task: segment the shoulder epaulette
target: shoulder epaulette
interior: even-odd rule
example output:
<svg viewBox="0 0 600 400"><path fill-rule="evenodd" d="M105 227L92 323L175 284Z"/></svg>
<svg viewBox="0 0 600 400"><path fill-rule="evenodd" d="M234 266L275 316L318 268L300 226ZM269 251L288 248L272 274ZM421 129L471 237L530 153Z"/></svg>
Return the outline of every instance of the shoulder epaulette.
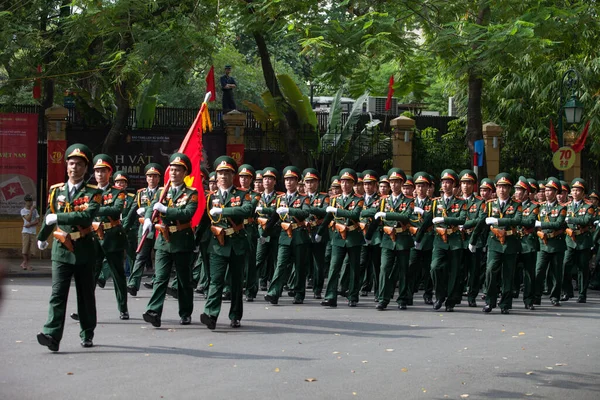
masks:
<svg viewBox="0 0 600 400"><path fill-rule="evenodd" d="M196 191L198 190L194 187L188 186L190 187L186 187L191 190L196 190Z"/></svg>
<svg viewBox="0 0 600 400"><path fill-rule="evenodd" d="M142 189L139 189L138 188L137 193L139 193L143 191L147 189L145 188L140 188Z"/></svg>
<svg viewBox="0 0 600 400"><path fill-rule="evenodd" d="M408 196L406 195L404 196L408 199L413 199L416 197L412 196Z"/></svg>
<svg viewBox="0 0 600 400"><path fill-rule="evenodd" d="M135 194L131 193L127 193L128 196L133 198L134 196L135 198Z"/></svg>
<svg viewBox="0 0 600 400"><path fill-rule="evenodd" d="M239 188L235 188L241 191L244 191L245 192L249 190L247 188L237 187Z"/></svg>
<svg viewBox="0 0 600 400"><path fill-rule="evenodd" d="M97 185L87 184L86 183L86 187L94 189L98 189Z"/></svg>
<svg viewBox="0 0 600 400"><path fill-rule="evenodd" d="M482 197L478 195L474 195L475 199L479 200L483 200L483 198Z"/></svg>
<svg viewBox="0 0 600 400"><path fill-rule="evenodd" d="M590 200L585 199L585 201L584 199L585 203L589 205L593 205L593 202Z"/></svg>
<svg viewBox="0 0 600 400"><path fill-rule="evenodd" d="M381 194L380 199L386 199L390 197L390 195L382 195Z"/></svg>
<svg viewBox="0 0 600 400"><path fill-rule="evenodd" d="M112 185L111 188L113 189L120 190L124 190L119 187Z"/></svg>
<svg viewBox="0 0 600 400"><path fill-rule="evenodd" d="M162 186L157 189L158 190L164 190L164 187Z"/></svg>
<svg viewBox="0 0 600 400"><path fill-rule="evenodd" d="M491 203L497 200L495 199L489 199L491 200L487 200L486 203Z"/></svg>
<svg viewBox="0 0 600 400"><path fill-rule="evenodd" d="M51 186L50 189L54 189L60 187L61 187L66 183L62 182L60 183L58 183Z"/></svg>
<svg viewBox="0 0 600 400"><path fill-rule="evenodd" d="M276 191L276 193L279 197L279 195L283 195L286 193L284 192Z"/></svg>
<svg viewBox="0 0 600 400"><path fill-rule="evenodd" d="M336 194L338 195L329 196L332 198L337 198L343 196L340 194Z"/></svg>
<svg viewBox="0 0 600 400"><path fill-rule="evenodd" d="M432 198L430 199L432 200L441 200L441 197L434 197Z"/></svg>
<svg viewBox="0 0 600 400"><path fill-rule="evenodd" d="M330 195L326 192L319 192L320 194L325 195Z"/></svg>

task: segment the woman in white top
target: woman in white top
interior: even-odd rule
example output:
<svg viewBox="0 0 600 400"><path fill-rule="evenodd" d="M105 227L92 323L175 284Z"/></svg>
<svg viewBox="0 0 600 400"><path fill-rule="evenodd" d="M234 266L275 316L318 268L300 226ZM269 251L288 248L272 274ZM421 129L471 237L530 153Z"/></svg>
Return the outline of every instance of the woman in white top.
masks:
<svg viewBox="0 0 600 400"><path fill-rule="evenodd" d="M25 202L25 206L20 212L24 222L22 232L22 251L23 261L20 266L24 270L33 270L29 265L29 259L32 247L35 242L36 228L39 222L39 214L35 207L35 204L31 195L27 194L24 198Z"/></svg>

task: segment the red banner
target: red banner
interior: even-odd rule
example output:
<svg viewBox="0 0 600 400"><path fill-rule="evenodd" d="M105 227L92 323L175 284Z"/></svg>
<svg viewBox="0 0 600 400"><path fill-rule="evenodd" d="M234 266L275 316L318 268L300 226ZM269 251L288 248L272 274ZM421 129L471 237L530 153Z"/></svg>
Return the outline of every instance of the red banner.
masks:
<svg viewBox="0 0 600 400"><path fill-rule="evenodd" d="M68 146L66 140L48 140L47 145L47 186L49 187L54 184L65 181L65 161L64 157L66 149Z"/></svg>
<svg viewBox="0 0 600 400"><path fill-rule="evenodd" d="M23 196L30 193L34 199L38 198L36 191L37 173L38 114L14 114L0 113L0 214L19 215L24 204Z"/></svg>
<svg viewBox="0 0 600 400"><path fill-rule="evenodd" d="M243 144L227 144L226 147L226 154L237 162L238 166L242 165L244 162L244 157L245 145Z"/></svg>

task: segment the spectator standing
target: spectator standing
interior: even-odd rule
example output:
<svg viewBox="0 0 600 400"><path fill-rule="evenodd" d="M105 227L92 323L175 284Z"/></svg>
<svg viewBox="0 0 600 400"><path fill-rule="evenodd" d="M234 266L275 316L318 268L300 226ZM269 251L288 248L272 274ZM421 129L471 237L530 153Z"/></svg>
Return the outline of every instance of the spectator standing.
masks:
<svg viewBox="0 0 600 400"><path fill-rule="evenodd" d="M22 253L23 261L20 266L24 270L32 270L33 268L29 265L31 250L35 242L36 233L36 227L39 222L39 214L35 207L31 193L24 196L25 206L21 209L20 214L23 219L22 240Z"/></svg>

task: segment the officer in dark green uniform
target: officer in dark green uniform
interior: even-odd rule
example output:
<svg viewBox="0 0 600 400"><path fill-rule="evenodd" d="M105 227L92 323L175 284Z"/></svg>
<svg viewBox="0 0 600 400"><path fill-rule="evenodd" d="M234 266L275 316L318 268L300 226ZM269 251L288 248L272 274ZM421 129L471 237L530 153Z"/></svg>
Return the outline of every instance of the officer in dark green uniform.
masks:
<svg viewBox="0 0 600 400"><path fill-rule="evenodd" d="M567 208L559 203L556 198L557 193L561 191L561 185L559 180L551 176L544 185L544 189L546 202L540 205L540 211L535 226L540 229L537 232L540 243L540 249L537 260L536 267L535 295L534 302L535 305L541 305L541 300L542 292L548 269L552 270L552 285L550 289L550 298L553 306L560 306L560 294L562 289L563 265L564 253L566 249L565 236L564 232L566 227L565 220L567 213Z"/></svg>
<svg viewBox="0 0 600 400"><path fill-rule="evenodd" d="M96 263L95 269L97 282L104 262L108 264L114 283L114 289L121 320L129 320L127 301L126 279L124 268L124 252L127 246L127 239L121 221L121 216L123 212L127 196L125 191L117 187L110 185L110 179L115 169L114 161L109 155L99 154L94 157L93 166L98 189L102 190L102 202L92 226L98 239ZM76 320L76 315L71 316Z"/></svg>
<svg viewBox="0 0 600 400"><path fill-rule="evenodd" d="M594 219L594 226L592 235L593 237L593 243L596 249L596 258L595 267L588 286L588 289L597 290L600 288L600 246L598 246L600 239L600 229L598 225L600 222L600 193L596 190L591 190L589 197L589 199L597 210L596 215Z"/></svg>
<svg viewBox="0 0 600 400"><path fill-rule="evenodd" d="M156 163L151 163L146 165L144 171L148 187L137 190L134 203L132 206L132 210L138 218L140 225L137 233L139 242L143 234L142 226L147 209L153 202L158 191L160 180L164 174L164 170L162 166ZM128 280L127 292L131 295L136 296L139 289L144 268L152 264L151 254L155 243L155 230L151 229L146 238L139 253L137 253L133 267Z"/></svg>
<svg viewBox="0 0 600 400"><path fill-rule="evenodd" d="M537 192L539 191L539 187L537 179L529 178L528 177L527 182L528 183L530 188L529 193L529 197L530 201L535 202L537 202Z"/></svg>
<svg viewBox="0 0 600 400"><path fill-rule="evenodd" d="M353 186L357 179L357 172L347 167L340 172L340 182L342 193L331 200L331 205L326 208L327 214L322 225L318 230L315 239L318 240L323 237L328 226L333 221L335 230L331 238L332 249L331 261L325 298L321 305L332 307L337 307L338 283L341 268L345 257L349 257L350 279L348 302L349 307L356 307L359 301L360 279L360 253L364 240L359 224L360 214L363 208L364 200L353 192Z"/></svg>
<svg viewBox="0 0 600 400"><path fill-rule="evenodd" d="M501 274L501 296L499 305L503 314L508 314L512 306L512 291L513 277L518 253L521 249L517 228L521 223L522 207L520 202L510 197L513 183L509 173L501 173L496 176L495 182L497 198L486 202L487 217L478 224L477 231L470 239L469 248L471 252L475 252L479 233L489 228L491 232L488 236L487 245L488 249L486 275L486 304L482 311L489 314L497 306L498 292L497 278Z"/></svg>
<svg viewBox="0 0 600 400"><path fill-rule="evenodd" d="M128 266L126 269L126 275L130 275L133 267L136 256L138 230L140 225L135 209L135 199L136 195L126 191L129 183L129 175L123 171L117 171L114 175L115 186L125 191L127 195L124 208L122 214L122 220L123 226L127 239L126 255L127 257L126 262Z"/></svg>
<svg viewBox="0 0 600 400"><path fill-rule="evenodd" d="M574 199L567 204L567 216L565 220L568 226L565 230L567 234L566 243L567 247L564 259L563 295L560 300L565 301L574 296L573 292L571 266L577 271L577 280L579 292L577 303L585 303L587 299L587 290L590 278L590 273L589 264L591 257L591 249L593 246L593 242L591 230L596 214L596 209L591 201L584 199L587 189L587 184L582 178L575 178L571 184L571 192Z"/></svg>
<svg viewBox="0 0 600 400"><path fill-rule="evenodd" d="M192 272L195 244L191 221L198 207L198 191L192 187L187 187L184 181L185 176L193 169L189 159L184 153L174 153L169 158L170 187L159 188L150 207L146 207L143 232L157 230L157 237L155 241L155 274L153 291L143 317L145 321L156 327L160 327L164 301L172 269L175 268L178 283L177 287L180 325L190 325L191 317L193 310L193 297ZM152 219L154 211L158 212L160 220L155 225ZM161 200L163 191L167 191L166 196Z"/></svg>
<svg viewBox="0 0 600 400"><path fill-rule="evenodd" d="M231 280L231 305L229 314L230 326L234 328L239 328L243 313L243 279L245 258L248 253L248 241L243 219L250 218L254 206L252 197L247 193L234 187L233 179L237 166L235 160L227 156L221 156L215 160L214 167L217 177L218 191L207 198L207 214L201 221L202 229L210 229L213 234L210 240L208 251L210 259L210 287L204 310L200 317L202 322L210 329L215 329L221 307L225 273L229 265Z"/></svg>
<svg viewBox="0 0 600 400"><path fill-rule="evenodd" d="M521 244L521 250L517 259L517 264L516 273L522 273L523 289L523 300L526 309L534 310L533 300L534 296L535 267L537 254L539 250L539 242L535 232L535 222L539 213L539 204L531 199L530 194L531 188L530 181L521 176L515 185L515 199L521 202L522 212L521 224L519 228L519 236ZM518 297L521 279L513 279L513 298ZM537 181L534 181L537 187Z"/></svg>
<svg viewBox="0 0 600 400"><path fill-rule="evenodd" d="M378 192L378 178L377 173L373 170L365 170L363 173L363 186L365 191L363 208L360 218L359 225L366 239L368 239L361 249L360 268L361 296L367 297L369 293L373 289L375 299L379 300L379 285L381 261L381 252L382 228L378 222L374 221L374 216L378 212L381 198ZM367 233L374 222L377 226L372 233L371 237L367 238Z"/></svg>
<svg viewBox="0 0 600 400"><path fill-rule="evenodd" d="M312 255L313 277L313 297L316 299L321 299L325 276L328 272L328 265L325 264L325 256L327 243L329 240L329 230L323 230L324 236L317 242L315 238L317 232L323 222L326 215L326 209L330 203L330 199L328 193L318 192L319 184L321 180L321 175L315 168L308 168L303 171L303 180L305 183L306 195L309 200L309 205L308 210L310 214L306 220L308 227L311 240L310 247L310 254Z"/></svg>
<svg viewBox="0 0 600 400"><path fill-rule="evenodd" d="M458 176L452 169L445 169L440 176L443 196L433 199L432 213L423 223L415 239L419 247L427 230L433 225L435 234L432 257L431 271L436 297L436 301L433 306L434 310L440 309L445 302L446 311L453 312L455 305L460 303L462 295L462 282L459 282L462 252L462 238L459 227L465 223L467 210L465 201L454 196L454 189L458 183Z"/></svg>
<svg viewBox="0 0 600 400"><path fill-rule="evenodd" d="M95 284L94 262L95 258L94 242L91 226L94 217L100 207L101 193L95 186L85 184L84 177L92 157L91 149L81 144L74 144L65 151L68 182L51 185L48 198L48 207L37 240L38 248L43 251L48 245L47 240L50 234L54 235L52 250L52 292L50 296L48 318L42 331L37 336L38 343L52 351L58 351L63 334L68 295L72 276L75 280L78 312L80 316L80 333L82 347L92 347L96 321L96 308L94 292Z"/></svg>
<svg viewBox="0 0 600 400"><path fill-rule="evenodd" d="M496 191L495 186L492 180L488 178L484 178L480 181L479 190L479 194L483 201L486 202L492 199L495 192Z"/></svg>

